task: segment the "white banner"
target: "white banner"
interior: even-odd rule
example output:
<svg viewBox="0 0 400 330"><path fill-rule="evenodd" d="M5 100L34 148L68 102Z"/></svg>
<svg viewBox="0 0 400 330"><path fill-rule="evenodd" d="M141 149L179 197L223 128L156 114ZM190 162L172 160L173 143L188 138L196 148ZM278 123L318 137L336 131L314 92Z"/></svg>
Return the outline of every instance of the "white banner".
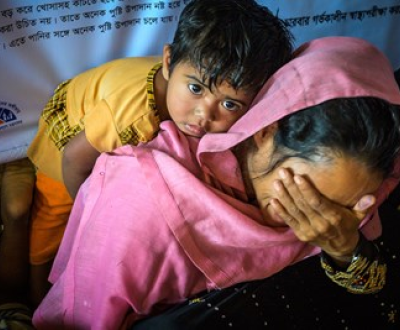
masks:
<svg viewBox="0 0 400 330"><path fill-rule="evenodd" d="M1 0L0 6L0 163L24 157L28 146L36 132L38 118L43 107L59 83L87 69L116 58L131 56L140 56L161 54L163 45L172 40L178 17L188 0L169 1L139 0L73 0L65 1ZM258 1L269 7L271 11L287 22L296 38L295 46L316 37L332 35L345 35L361 37L370 41L379 47L389 57L395 69L400 66L400 0L387 0L329 1L313 0L293 1L289 0L273 1Z"/></svg>

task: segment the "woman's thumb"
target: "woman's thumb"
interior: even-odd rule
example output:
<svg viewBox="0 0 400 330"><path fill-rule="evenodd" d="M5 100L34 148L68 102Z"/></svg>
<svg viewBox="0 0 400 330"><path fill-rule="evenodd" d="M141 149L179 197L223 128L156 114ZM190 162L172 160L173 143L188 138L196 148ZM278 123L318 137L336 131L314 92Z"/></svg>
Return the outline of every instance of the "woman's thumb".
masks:
<svg viewBox="0 0 400 330"><path fill-rule="evenodd" d="M354 207L353 210L356 211L361 212L365 212L372 206L376 203L376 198L372 195L366 195L360 198L360 199Z"/></svg>

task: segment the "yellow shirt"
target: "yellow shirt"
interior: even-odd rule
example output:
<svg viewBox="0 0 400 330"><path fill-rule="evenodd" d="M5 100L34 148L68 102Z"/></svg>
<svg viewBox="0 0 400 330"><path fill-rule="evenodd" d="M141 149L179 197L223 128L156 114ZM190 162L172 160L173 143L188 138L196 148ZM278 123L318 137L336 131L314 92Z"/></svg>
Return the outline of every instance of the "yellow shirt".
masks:
<svg viewBox="0 0 400 330"><path fill-rule="evenodd" d="M38 132L28 150L28 156L39 170L48 176L56 180L62 181L62 152L66 143L74 136L83 129L90 144L100 152L107 152L125 144L135 144L153 139L159 129L160 121L155 107L153 85L154 74L161 66L161 57L143 57L139 58L125 58L112 61L82 73L67 82L66 86L55 93L51 101L47 105L40 118Z"/></svg>

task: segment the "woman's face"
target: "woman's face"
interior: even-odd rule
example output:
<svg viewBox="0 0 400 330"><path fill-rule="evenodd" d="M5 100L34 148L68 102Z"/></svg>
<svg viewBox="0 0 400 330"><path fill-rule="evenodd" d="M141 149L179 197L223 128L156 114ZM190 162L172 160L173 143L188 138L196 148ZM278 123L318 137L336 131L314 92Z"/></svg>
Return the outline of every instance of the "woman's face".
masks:
<svg viewBox="0 0 400 330"><path fill-rule="evenodd" d="M261 174L266 167L265 161L270 158L272 150L272 143L265 142L261 147L256 147L252 154L248 159L248 171L250 180L255 196L262 211L264 221L269 225L284 225L284 221L275 213L270 203L272 198L278 198L273 186L274 181L280 179L279 174L279 169L286 168L294 174L298 174L308 179L321 194L332 201L347 208L352 209L361 197L368 194L374 194L377 190L382 182L382 177L379 173L373 172L361 163L351 158L332 154L332 158L330 162L312 162L299 158L289 158L270 172L266 174Z"/></svg>

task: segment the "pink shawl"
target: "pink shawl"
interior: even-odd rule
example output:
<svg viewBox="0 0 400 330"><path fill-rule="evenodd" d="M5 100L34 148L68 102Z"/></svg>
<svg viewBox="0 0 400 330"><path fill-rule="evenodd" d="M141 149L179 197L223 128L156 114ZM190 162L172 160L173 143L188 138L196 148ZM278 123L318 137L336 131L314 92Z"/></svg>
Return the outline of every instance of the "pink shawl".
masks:
<svg viewBox="0 0 400 330"><path fill-rule="evenodd" d="M271 228L261 225L261 215L257 207L247 204L237 161L229 149L269 124L290 113L335 97L375 96L400 104L400 93L393 78L392 70L386 58L375 48L364 41L352 38L325 38L306 44L297 51L296 58L270 79L254 102L254 107L225 134L209 134L200 141L183 135L172 122L163 123L158 138L140 147L125 146L110 154L104 154L98 159L91 176L82 187L76 200L65 235L50 276L53 287L34 315L34 324L39 329L119 329L167 304L176 303L204 289L228 287L238 282L265 278L310 255L318 253L318 249L298 241L289 228ZM369 221L370 217L364 221L364 227L370 238L379 236L379 220ZM384 193L388 193L395 181L391 181L382 188Z"/></svg>
<svg viewBox="0 0 400 330"><path fill-rule="evenodd" d="M400 95L399 88L395 80L392 67L385 55L373 45L362 39L350 37L324 37L304 44L295 51L295 58L283 67L269 79L253 102L251 110L244 116L224 135L207 134L200 142L197 157L207 172L211 168L217 173L231 173L233 177L224 177L225 182L235 181L236 173L230 170L224 162L228 150L263 128L287 115L334 98L347 98L367 96L380 98L394 104L400 104ZM372 220L365 227L366 221L362 224L364 234L371 239L378 237L381 232L379 217L376 212ZM390 178L385 181L379 192L377 207L382 202L398 183L398 179ZM395 167L394 177L400 177L400 160ZM219 166L213 166L208 164L219 164Z"/></svg>

